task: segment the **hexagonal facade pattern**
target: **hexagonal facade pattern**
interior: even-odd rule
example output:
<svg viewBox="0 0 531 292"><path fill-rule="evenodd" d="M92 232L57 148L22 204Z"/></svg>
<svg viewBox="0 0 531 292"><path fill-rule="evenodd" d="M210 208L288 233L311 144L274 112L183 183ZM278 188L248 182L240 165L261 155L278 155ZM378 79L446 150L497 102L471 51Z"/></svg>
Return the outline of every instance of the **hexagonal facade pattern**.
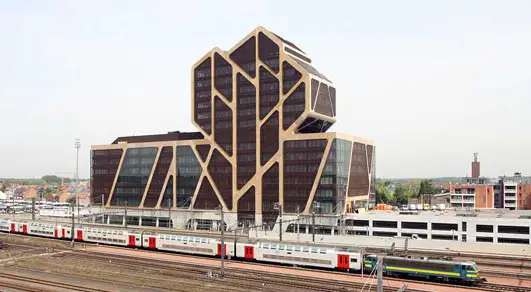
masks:
<svg viewBox="0 0 531 292"><path fill-rule="evenodd" d="M228 212L237 212L238 221L251 224L275 222L278 212L274 205L282 204L284 212L308 214L312 212L331 214L350 212L358 205L370 203L374 196L375 148L371 141L343 134L326 132L336 121L336 90L331 81L311 65L311 58L296 45L259 26L227 52L214 47L192 67L192 122L200 133L181 133L189 136L170 139L161 137L139 143L137 137L104 146L93 146L92 157L93 196L97 201L98 193L105 197L108 206L119 206L125 203L140 208L161 208L168 205L176 209L211 210L220 205Z"/></svg>

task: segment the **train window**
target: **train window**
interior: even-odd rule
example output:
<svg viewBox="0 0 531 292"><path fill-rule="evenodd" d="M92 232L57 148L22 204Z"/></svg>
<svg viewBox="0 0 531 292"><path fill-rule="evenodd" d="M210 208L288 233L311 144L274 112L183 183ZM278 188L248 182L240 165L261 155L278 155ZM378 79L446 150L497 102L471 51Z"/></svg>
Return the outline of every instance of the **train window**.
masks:
<svg viewBox="0 0 531 292"><path fill-rule="evenodd" d="M352 258L352 256L350 261L353 263L357 263L357 258Z"/></svg>
<svg viewBox="0 0 531 292"><path fill-rule="evenodd" d="M295 246L294 249L294 251L300 252L301 251L301 247L299 246Z"/></svg>
<svg viewBox="0 0 531 292"><path fill-rule="evenodd" d="M121 231L118 232L119 235L123 235L123 232Z"/></svg>
<svg viewBox="0 0 531 292"><path fill-rule="evenodd" d="M176 240L176 236L171 236L171 240L175 240L174 241Z"/></svg>
<svg viewBox="0 0 531 292"><path fill-rule="evenodd" d="M201 241L201 239L199 238L195 238L195 243L200 243Z"/></svg>
<svg viewBox="0 0 531 292"><path fill-rule="evenodd" d="M207 239L203 238L202 240L201 238L201 243L206 243L209 241Z"/></svg>
<svg viewBox="0 0 531 292"><path fill-rule="evenodd" d="M469 271L475 271L475 268L474 267L469 265L469 266L466 267L466 270Z"/></svg>
<svg viewBox="0 0 531 292"><path fill-rule="evenodd" d="M293 251L293 246L289 245L287 245L286 250L289 251Z"/></svg>
<svg viewBox="0 0 531 292"><path fill-rule="evenodd" d="M320 253L322 254L326 254L326 252L327 254L326 249L320 249Z"/></svg>
<svg viewBox="0 0 531 292"><path fill-rule="evenodd" d="M279 250L285 250L285 245L279 245Z"/></svg>
<svg viewBox="0 0 531 292"><path fill-rule="evenodd" d="M309 249L311 248L307 247L303 247L302 250L304 252L309 252Z"/></svg>
<svg viewBox="0 0 531 292"><path fill-rule="evenodd" d="M277 244L273 243L271 245L271 249L277 249Z"/></svg>
<svg viewBox="0 0 531 292"><path fill-rule="evenodd" d="M311 251L313 253L318 253L319 251L319 249L317 248L312 248Z"/></svg>
<svg viewBox="0 0 531 292"><path fill-rule="evenodd" d="M263 248L265 249L269 249L269 243L263 243Z"/></svg>
<svg viewBox="0 0 531 292"><path fill-rule="evenodd" d="M181 236L177 236L177 241L182 241L183 238Z"/></svg>
<svg viewBox="0 0 531 292"><path fill-rule="evenodd" d="M117 235L119 233L117 231L113 231L113 235Z"/></svg>

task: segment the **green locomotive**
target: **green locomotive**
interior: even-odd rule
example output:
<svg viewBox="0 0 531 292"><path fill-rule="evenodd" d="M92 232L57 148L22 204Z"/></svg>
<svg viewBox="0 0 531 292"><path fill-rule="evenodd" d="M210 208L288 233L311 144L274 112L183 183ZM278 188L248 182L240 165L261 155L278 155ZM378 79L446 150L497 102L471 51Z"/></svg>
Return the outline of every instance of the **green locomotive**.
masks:
<svg viewBox="0 0 531 292"><path fill-rule="evenodd" d="M473 262L465 262L441 260L421 259L415 259L403 257L391 256L383 256L383 270L385 274L392 275L405 275L423 277L431 280L435 280L439 279L447 281L451 281L452 280L467 283L474 283L480 281L478 266ZM370 272L377 267L378 257L377 255L366 255L364 258L364 269Z"/></svg>

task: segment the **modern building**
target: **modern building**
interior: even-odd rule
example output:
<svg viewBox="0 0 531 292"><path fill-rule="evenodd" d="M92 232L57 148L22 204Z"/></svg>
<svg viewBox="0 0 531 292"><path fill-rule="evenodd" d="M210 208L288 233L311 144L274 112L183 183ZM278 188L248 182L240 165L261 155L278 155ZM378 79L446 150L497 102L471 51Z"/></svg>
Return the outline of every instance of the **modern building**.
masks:
<svg viewBox="0 0 531 292"><path fill-rule="evenodd" d="M214 218L220 205L226 213L228 224L272 224L280 213L296 216L317 213L331 215L348 213L358 208L374 204L375 164L375 148L372 141L343 134L327 131L336 121L336 90L331 80L313 67L311 58L299 46L259 26L228 51L214 48L193 64L191 75L192 97L191 107L193 124L199 131L191 133L172 132L159 135L119 137L111 145L91 146L91 198L94 203L104 202L107 208L122 208L127 205L128 210L161 210L170 208L186 219L177 219L183 224L190 224L189 218Z"/></svg>
<svg viewBox="0 0 531 292"><path fill-rule="evenodd" d="M490 185L479 185L466 184L462 185L452 185L450 188L450 207L460 209L490 209L494 208L494 186Z"/></svg>

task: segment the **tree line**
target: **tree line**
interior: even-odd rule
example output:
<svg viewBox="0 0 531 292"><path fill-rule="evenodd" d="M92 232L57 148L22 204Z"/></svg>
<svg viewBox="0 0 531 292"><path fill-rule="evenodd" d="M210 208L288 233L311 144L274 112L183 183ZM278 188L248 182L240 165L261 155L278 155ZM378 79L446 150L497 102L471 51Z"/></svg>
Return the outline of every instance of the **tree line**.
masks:
<svg viewBox="0 0 531 292"><path fill-rule="evenodd" d="M433 181L431 180L412 181L407 183L401 183L393 184L393 182L384 180L376 180L376 204L388 204L396 206L408 204L409 199L414 198L419 198L423 194L436 194L441 193L441 190L433 186Z"/></svg>

